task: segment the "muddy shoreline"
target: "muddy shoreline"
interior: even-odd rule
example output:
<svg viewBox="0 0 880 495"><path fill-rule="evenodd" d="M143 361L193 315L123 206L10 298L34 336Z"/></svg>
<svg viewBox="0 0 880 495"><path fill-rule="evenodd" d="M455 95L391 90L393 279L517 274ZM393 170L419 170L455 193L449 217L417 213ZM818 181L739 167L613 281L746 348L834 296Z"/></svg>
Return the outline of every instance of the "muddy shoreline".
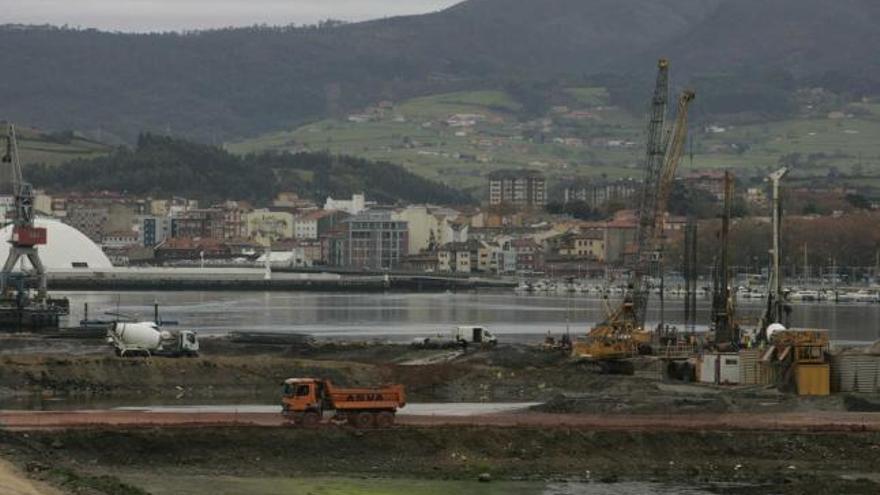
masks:
<svg viewBox="0 0 880 495"><path fill-rule="evenodd" d="M723 422L670 429L656 426L609 428L591 427L590 418L647 418L653 415L735 415L745 424L778 414L831 414L849 410L872 411L878 398L863 395L804 399L765 387L721 388L638 377L601 375L562 353L527 345L505 345L461 354L392 344L328 342L315 346L234 344L224 339L205 339L202 357L194 359L119 359L99 342L47 341L34 337L6 338L0 358L0 409L81 409L83 405L158 404L276 404L281 381L292 376L321 376L349 386L399 382L406 385L410 402L541 402L533 414L582 421L582 426L547 426L514 420L427 426L416 422L388 430L360 431L335 426L311 431L283 427L130 425L27 431L0 430L0 455L39 479L72 493L107 494L143 494L169 477L228 476L244 479L339 477L474 481L483 472L498 480L571 480L591 484L647 482L706 487L713 493L877 493L880 483L875 461L880 452L880 433L870 429L846 428L811 431L809 422L787 431L760 428L725 429Z"/></svg>

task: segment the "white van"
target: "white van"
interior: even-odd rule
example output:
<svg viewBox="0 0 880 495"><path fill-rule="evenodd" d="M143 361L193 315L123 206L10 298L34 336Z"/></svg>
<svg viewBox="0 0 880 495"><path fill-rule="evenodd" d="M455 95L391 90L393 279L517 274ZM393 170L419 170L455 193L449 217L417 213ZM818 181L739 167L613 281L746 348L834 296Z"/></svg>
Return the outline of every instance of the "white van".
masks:
<svg viewBox="0 0 880 495"><path fill-rule="evenodd" d="M452 339L456 342L464 342L470 344L497 344L497 339L487 328L480 326L458 326L453 331Z"/></svg>

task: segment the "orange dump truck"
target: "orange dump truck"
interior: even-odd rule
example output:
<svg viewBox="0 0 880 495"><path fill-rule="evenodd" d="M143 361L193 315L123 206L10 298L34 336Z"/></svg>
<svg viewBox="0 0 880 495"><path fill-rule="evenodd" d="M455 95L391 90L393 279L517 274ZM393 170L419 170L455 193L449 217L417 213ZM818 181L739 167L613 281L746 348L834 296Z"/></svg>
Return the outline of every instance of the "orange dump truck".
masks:
<svg viewBox="0 0 880 495"><path fill-rule="evenodd" d="M293 378L285 381L282 402L282 413L296 424L307 426L314 426L322 422L325 412L335 412L334 420L341 420L360 428L379 427L388 427L394 424L396 411L406 405L404 387L400 384L377 389L353 388L339 388L334 386L330 380L307 378Z"/></svg>

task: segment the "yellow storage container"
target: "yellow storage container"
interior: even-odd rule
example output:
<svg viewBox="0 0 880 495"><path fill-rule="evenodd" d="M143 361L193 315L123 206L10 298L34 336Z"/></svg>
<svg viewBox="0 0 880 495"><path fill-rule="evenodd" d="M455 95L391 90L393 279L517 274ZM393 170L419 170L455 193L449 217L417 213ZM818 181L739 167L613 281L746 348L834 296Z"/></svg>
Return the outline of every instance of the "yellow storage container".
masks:
<svg viewBox="0 0 880 495"><path fill-rule="evenodd" d="M826 396L830 394L830 364L799 364L796 368L797 391L799 395Z"/></svg>

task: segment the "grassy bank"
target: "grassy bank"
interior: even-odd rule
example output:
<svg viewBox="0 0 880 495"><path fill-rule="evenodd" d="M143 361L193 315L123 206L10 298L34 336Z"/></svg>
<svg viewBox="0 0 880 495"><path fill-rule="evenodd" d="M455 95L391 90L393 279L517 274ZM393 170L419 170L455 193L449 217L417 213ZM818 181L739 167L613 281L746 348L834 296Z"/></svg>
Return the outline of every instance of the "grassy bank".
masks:
<svg viewBox="0 0 880 495"><path fill-rule="evenodd" d="M86 430L56 432L0 433L0 448L21 463L40 466L41 477L62 484L71 479L101 481L97 493L168 493L172 486L180 486L178 493L232 493L228 487L240 487L240 493L276 493L272 479L307 480L302 486L313 486L318 490L304 493L392 493L421 485L425 490L405 492L430 494L447 487L447 493L468 493L481 473L491 473L494 480L489 486L505 489L504 482L531 482L509 486L523 493L534 493L534 489L549 480L565 479L593 483L651 482L685 486L725 486L724 493L876 493L880 486L869 479L876 468L873 453L880 447L880 433L797 434L693 432L597 432L561 429L440 427L363 432L336 428L318 431L258 428ZM209 489L223 479L216 476L229 477L227 492ZM197 486L198 480L213 479L206 485ZM423 485L412 480L433 480ZM326 477L338 480L325 484ZM455 481L449 485L434 481Z"/></svg>

